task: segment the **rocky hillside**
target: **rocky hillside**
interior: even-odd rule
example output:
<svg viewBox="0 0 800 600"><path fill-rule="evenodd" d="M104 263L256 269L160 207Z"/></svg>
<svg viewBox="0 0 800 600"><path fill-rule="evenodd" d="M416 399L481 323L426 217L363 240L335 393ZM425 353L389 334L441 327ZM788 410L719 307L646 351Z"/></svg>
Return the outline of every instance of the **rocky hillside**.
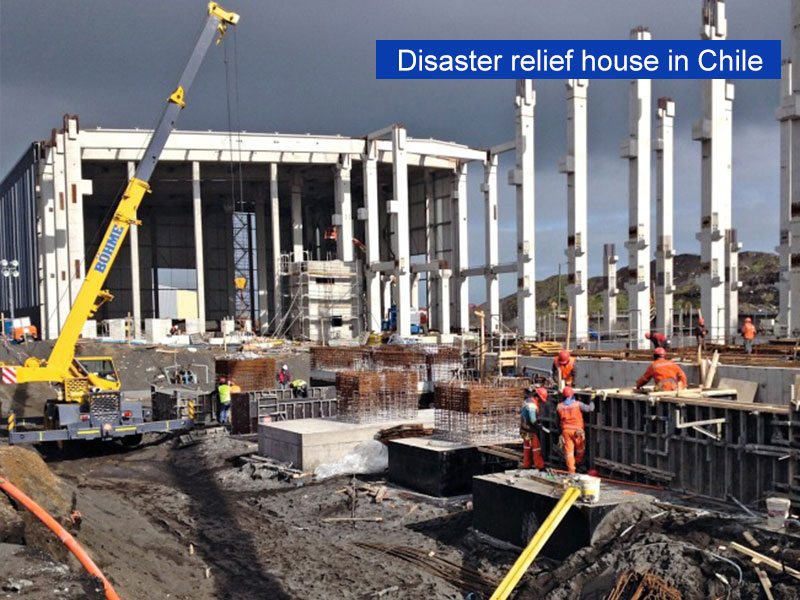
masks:
<svg viewBox="0 0 800 600"><path fill-rule="evenodd" d="M739 268L742 285L739 296L741 312L747 312L760 310L776 312L778 303L778 290L777 285L779 274L778 258L776 254L761 252L741 252L739 258ZM700 256L692 254L680 254L674 258L675 307L689 306L700 308L700 291L696 281L700 273ZM548 310L552 302L558 302L559 277L555 275L536 283L537 306L539 310ZM589 309L590 313L603 311L603 277L597 276L589 278ZM628 276L627 268L620 268L617 275L618 287L620 291L618 298L618 311L623 312L627 309L628 299L625 287ZM500 300L504 321L509 322L514 320L517 314L516 295L512 294ZM562 274L560 288L562 306L566 306L566 275ZM651 261L651 278L655 280L655 261Z"/></svg>

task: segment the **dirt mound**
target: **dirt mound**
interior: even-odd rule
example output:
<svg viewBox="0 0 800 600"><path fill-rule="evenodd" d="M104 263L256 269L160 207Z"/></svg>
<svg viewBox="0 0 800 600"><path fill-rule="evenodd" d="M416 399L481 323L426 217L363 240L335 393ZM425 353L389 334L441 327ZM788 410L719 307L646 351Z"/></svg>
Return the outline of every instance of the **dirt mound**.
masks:
<svg viewBox="0 0 800 600"><path fill-rule="evenodd" d="M68 523L69 517L72 507L72 494L65 482L53 473L37 452L17 446L0 446L0 473L12 483L45 509L52 517L64 524ZM0 516L9 518L9 527L0 526L0 541L18 543L23 542L30 547L41 550L61 562L67 561L68 551L49 530L33 515L3 494L0 497Z"/></svg>

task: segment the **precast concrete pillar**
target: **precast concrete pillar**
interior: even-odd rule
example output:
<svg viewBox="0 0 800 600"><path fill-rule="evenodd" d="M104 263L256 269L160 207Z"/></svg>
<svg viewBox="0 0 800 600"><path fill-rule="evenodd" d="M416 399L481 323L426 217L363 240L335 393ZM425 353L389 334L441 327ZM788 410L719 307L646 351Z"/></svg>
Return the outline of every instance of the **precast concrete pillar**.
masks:
<svg viewBox="0 0 800 600"><path fill-rule="evenodd" d="M293 255L291 261L298 262L304 260L304 252L302 206L302 176L299 170L295 169L292 176L291 191L292 239Z"/></svg>
<svg viewBox="0 0 800 600"><path fill-rule="evenodd" d="M631 349L645 348L650 344L644 336L650 328L651 309L650 300L650 197L651 102L652 82L648 79L638 79L630 81L629 108L629 137L621 146L621 156L629 160L629 222L628 239L625 244L629 254L628 271L629 325ZM645 28L639 27L631 31L631 40L651 40L651 33Z"/></svg>
<svg viewBox="0 0 800 600"><path fill-rule="evenodd" d="M404 338L410 336L410 310L411 306L410 289L410 258L408 184L406 137L406 128L395 124L392 130L393 200L389 201L387 208L393 222L392 233L392 246L395 257L396 267L395 273L397 281L397 333Z"/></svg>
<svg viewBox="0 0 800 600"><path fill-rule="evenodd" d="M791 108L794 101L792 81L792 59L784 59L782 63L782 74L780 90L779 107L775 113L780 125L780 170L779 193L780 197L779 208L779 245L775 248L779 256L779 308L775 332L778 337L786 337L792 335L792 309L790 287L790 280L792 268L792 256L790 247L792 212L792 128Z"/></svg>
<svg viewBox="0 0 800 600"><path fill-rule="evenodd" d="M380 331L383 314L381 306L381 273L371 268L380 261L380 239L378 189L377 151L377 142L369 139L366 143L366 151L362 159L365 219L366 239L366 261L367 265L366 274L367 281L368 325L368 331Z"/></svg>
<svg viewBox="0 0 800 600"><path fill-rule="evenodd" d="M259 190L255 199L256 258L257 297L258 303L258 316L259 326L257 330L262 335L267 334L269 323L268 263L267 250L267 229L266 198L269 190Z"/></svg>
<svg viewBox="0 0 800 600"><path fill-rule="evenodd" d="M351 159L349 154L341 154L338 164L334 168L335 200L336 212L333 216L333 225L338 227L337 244L337 259L350 263L353 259L353 223L351 193Z"/></svg>
<svg viewBox="0 0 800 600"><path fill-rule="evenodd" d="M279 188L278 179L278 165L275 163L270 163L270 214L273 269L273 311L272 322L276 327L282 317L282 297L281 272L281 239L280 216Z"/></svg>
<svg viewBox="0 0 800 600"><path fill-rule="evenodd" d="M67 224L68 275L69 291L68 303L70 308L75 301L84 280L85 257L83 199L83 195L92 195L92 181L82 179L82 165L80 136L77 117L64 116L64 128L61 134L63 140L64 184Z"/></svg>
<svg viewBox="0 0 800 600"><path fill-rule="evenodd" d="M729 250L727 230L731 228L732 164L732 111L734 96L734 85L723 78L702 81L702 95L703 117L693 125L693 139L701 142L701 231L696 236L701 245L701 274L698 279L701 292L701 307L709 332L708 341L712 343L725 343L730 325L739 315L727 315L727 311L731 306L731 294L738 294L738 290L733 290L726 275ZM725 3L721 0L705 0L704 5L701 38L707 40L723 40L727 38L727 24L725 14Z"/></svg>
<svg viewBox="0 0 800 600"><path fill-rule="evenodd" d="M675 103L669 98L658 99L656 135L654 146L657 164L656 171L657 236L656 255L656 329L671 338L673 332L673 267L674 249L673 245L674 157L674 144L673 123L675 111Z"/></svg>
<svg viewBox="0 0 800 600"><path fill-rule="evenodd" d="M792 69L791 86L791 98L787 98L785 113L790 122L789 133L791 149L790 154L790 190L791 202L790 211L791 215L789 231L789 245L790 265L789 278L790 296L789 303L791 307L795 307L791 312L789 333L791 337L800 336L800 185L793 185L800 180L800 77L795 76ZM800 64L800 0L792 0L791 18L792 22L791 61L793 67Z"/></svg>
<svg viewBox="0 0 800 600"><path fill-rule="evenodd" d="M498 165L498 155L490 154L484 164L484 181L482 186L485 202L485 279L488 314L488 330L493 333L500 331L501 327L499 288L499 277L494 268L498 265L499 249L497 169Z"/></svg>
<svg viewBox="0 0 800 600"><path fill-rule="evenodd" d="M58 320L58 301L55 232L55 212L56 206L53 176L54 169L53 164L55 152L54 147L45 147L44 156L40 159L38 168L39 174L40 191L38 195L38 208L37 213L40 217L38 227L39 242L38 246L39 256L39 265L41 281L40 287L41 293L40 299L42 307L41 314L41 323L43 330L40 334L42 339L56 339L59 333Z"/></svg>
<svg viewBox="0 0 800 600"><path fill-rule="evenodd" d="M138 225L132 224L129 229L130 258L131 262L131 281L132 303L133 335L134 339L142 339L142 322L141 295L139 239L138 232ZM136 164L132 161L127 161L127 176L129 181L135 176Z"/></svg>
<svg viewBox="0 0 800 600"><path fill-rule="evenodd" d="M453 184L451 189L453 238L454 246L454 284L451 289L454 309L454 325L460 332L465 333L469 331L469 303L468 282L464 272L468 267L468 233L467 210L468 203L467 192L467 181L468 169L466 163L461 163L455 171Z"/></svg>
<svg viewBox="0 0 800 600"><path fill-rule="evenodd" d="M587 175L587 104L588 80L582 79L570 79L566 81L567 97L567 129L566 156L560 161L559 170L567 175L567 197L568 231L566 255L568 262L568 281L567 290L569 304L572 308L572 338L575 344L588 343L588 260L587 256L588 240L587 207L588 190Z"/></svg>
<svg viewBox="0 0 800 600"><path fill-rule="evenodd" d="M196 161L192 161L192 168L193 221L194 225L195 257L196 278L197 286L197 314L201 331L205 331L206 315L203 240L203 229L201 183L200 163Z"/></svg>
<svg viewBox="0 0 800 600"><path fill-rule="evenodd" d="M605 288L604 299L604 320L605 328L611 338L616 334L617 322L617 298L618 294L617 281L617 265L619 258L616 253L614 244L604 244L604 252L603 267Z"/></svg>
<svg viewBox="0 0 800 600"><path fill-rule="evenodd" d="M516 81L516 164L514 169L509 172L509 184L516 187L517 251L517 327L519 337L532 338L536 336L536 304L535 285L536 281L535 264L535 198L534 145L534 117L536 97L533 80L525 79Z"/></svg>

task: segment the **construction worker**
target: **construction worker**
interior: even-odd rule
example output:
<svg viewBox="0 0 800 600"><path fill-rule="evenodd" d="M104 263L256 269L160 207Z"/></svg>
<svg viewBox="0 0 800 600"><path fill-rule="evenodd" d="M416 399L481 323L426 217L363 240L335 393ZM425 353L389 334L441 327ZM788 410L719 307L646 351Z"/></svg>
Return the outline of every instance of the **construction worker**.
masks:
<svg viewBox="0 0 800 600"><path fill-rule="evenodd" d="M576 471L576 465L581 464L585 453L585 429L583 413L593 411L595 407L593 400L587 404L575 399L573 389L569 386L565 386L561 394L563 399L557 406L557 411L561 433L560 444L564 450L568 472L573 475Z"/></svg>
<svg viewBox="0 0 800 600"><path fill-rule="evenodd" d="M698 349L705 350L705 339L708 331L705 325L705 321L703 317L699 317L694 331L696 338L697 345Z"/></svg>
<svg viewBox="0 0 800 600"><path fill-rule="evenodd" d="M568 350L562 350L554 359L552 370L552 374L553 378L557 383L560 391L565 386L573 386L576 372L575 371L576 358L572 357Z"/></svg>
<svg viewBox="0 0 800 600"><path fill-rule="evenodd" d="M523 440L523 469L531 469L531 462L538 469L544 469L544 464L539 437L541 426L538 416L540 414L541 404L547 401L548 393L543 386L534 388L527 388L525 392L525 399L522 406L520 418L520 433Z"/></svg>
<svg viewBox="0 0 800 600"><path fill-rule="evenodd" d="M746 317L741 332L744 339L744 343L745 349L747 354L752 354L753 347L753 343L757 330L750 317Z"/></svg>
<svg viewBox="0 0 800 600"><path fill-rule="evenodd" d="M678 365L671 361L666 359L666 351L662 348L657 348L654 350L653 361L645 372L636 382L636 388L639 389L651 379L655 382L655 391L673 391L683 389L687 386L687 378L684 372Z"/></svg>
<svg viewBox="0 0 800 600"><path fill-rule="evenodd" d="M231 386L226 377L220 377L217 389L220 404L219 417L218 422L223 425L228 423L231 398Z"/></svg>
<svg viewBox="0 0 800 600"><path fill-rule="evenodd" d="M658 332L645 332L645 338L650 340L653 348L662 348L667 349L669 346L669 341L666 335L662 333Z"/></svg>
<svg viewBox="0 0 800 600"><path fill-rule="evenodd" d="M290 386L292 390L292 394L294 398L301 397L308 397L308 386L306 381L301 379L296 379L291 381Z"/></svg>
<svg viewBox="0 0 800 600"><path fill-rule="evenodd" d="M281 368L276 377L277 380L281 389L287 389L291 381L292 381L288 366L287 364L283 364Z"/></svg>

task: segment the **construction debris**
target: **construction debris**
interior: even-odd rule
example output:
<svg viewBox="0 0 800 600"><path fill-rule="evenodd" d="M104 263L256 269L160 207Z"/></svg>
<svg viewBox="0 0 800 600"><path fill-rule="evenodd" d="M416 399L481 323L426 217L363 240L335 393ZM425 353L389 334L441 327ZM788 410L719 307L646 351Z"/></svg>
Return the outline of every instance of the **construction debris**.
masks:
<svg viewBox="0 0 800 600"><path fill-rule="evenodd" d="M648 573L639 573L635 571L626 571L620 576L614 589L604 600L683 600L680 592L666 583L661 577Z"/></svg>
<svg viewBox="0 0 800 600"><path fill-rule="evenodd" d="M412 437L424 437L433 435L435 429L426 427L420 423L404 424L385 429L381 429L375 437L379 441L384 444L388 444L390 440L407 438Z"/></svg>

